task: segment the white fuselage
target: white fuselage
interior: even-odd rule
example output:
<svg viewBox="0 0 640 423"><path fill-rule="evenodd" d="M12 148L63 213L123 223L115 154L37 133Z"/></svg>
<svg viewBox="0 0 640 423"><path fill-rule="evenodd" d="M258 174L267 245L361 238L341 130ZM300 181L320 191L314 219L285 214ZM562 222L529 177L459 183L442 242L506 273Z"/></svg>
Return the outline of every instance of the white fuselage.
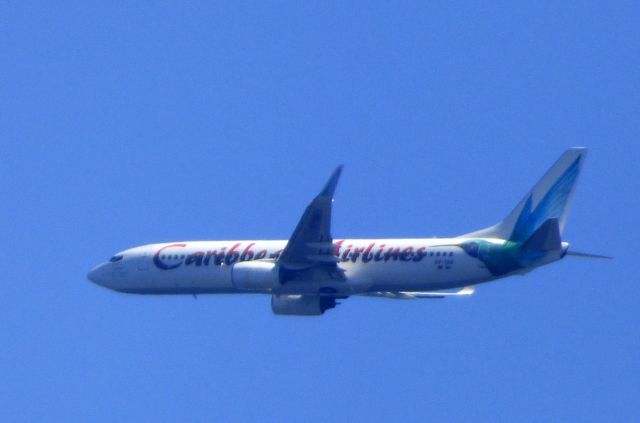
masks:
<svg viewBox="0 0 640 423"><path fill-rule="evenodd" d="M88 279L100 285L121 292L147 294L257 293L271 294L271 310L278 315L320 315L337 304L336 300L353 295L366 295L394 299L439 298L472 294L473 285L512 275L526 273L538 267L558 260L568 254L569 244L562 241L561 237L577 179L586 153L585 148L573 148L566 151L507 217L495 225L454 238L378 239L335 239L331 233L332 205L342 166L336 168L321 190L307 206L288 240L259 241L191 241L145 245L123 251L89 272Z"/></svg>
<svg viewBox="0 0 640 423"><path fill-rule="evenodd" d="M334 252L338 267L344 271L345 280L321 280L299 281L268 289L241 290L233 281L233 264L254 260L276 260L287 243L286 240L262 241L193 241L153 244L132 248L114 256L111 261L101 264L89 273L89 279L101 285L122 292L146 294L177 294L271 292L304 294L316 292L322 288L347 295L379 291L426 291L447 289L466 286L495 279L480 260L465 253L461 248L445 245L459 243L464 239L346 239L333 241L336 245ZM487 238L488 242L501 244L505 241Z"/></svg>

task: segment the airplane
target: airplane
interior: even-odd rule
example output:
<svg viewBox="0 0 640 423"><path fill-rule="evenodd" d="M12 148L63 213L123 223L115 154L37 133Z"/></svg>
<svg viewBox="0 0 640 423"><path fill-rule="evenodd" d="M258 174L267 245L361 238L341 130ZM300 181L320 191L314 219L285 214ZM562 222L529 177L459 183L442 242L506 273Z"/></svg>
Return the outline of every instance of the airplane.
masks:
<svg viewBox="0 0 640 423"><path fill-rule="evenodd" d="M366 296L396 299L432 299L472 295L476 285L515 275L522 275L568 256L595 258L611 258L605 256L569 251L569 243L561 239L576 186L587 152L586 148L569 148L507 216L494 226L451 238L373 239L334 239L331 233L332 205L342 166L335 170L324 187L308 205L289 240L187 241L151 244L132 248L118 253L89 272L87 276L94 283L119 292L141 294L188 294L255 293L270 294L273 313L280 315L321 315L350 296Z"/></svg>

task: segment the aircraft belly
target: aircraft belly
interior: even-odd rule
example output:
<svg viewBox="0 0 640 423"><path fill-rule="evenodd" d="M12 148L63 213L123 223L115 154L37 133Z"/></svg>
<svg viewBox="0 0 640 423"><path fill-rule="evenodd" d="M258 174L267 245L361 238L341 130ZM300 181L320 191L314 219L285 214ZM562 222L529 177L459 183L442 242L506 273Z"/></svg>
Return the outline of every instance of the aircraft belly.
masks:
<svg viewBox="0 0 640 423"><path fill-rule="evenodd" d="M486 268L482 268L478 260L460 254L446 260L426 260L419 263L387 262L360 264L351 264L344 267L349 281L368 281L369 285L366 290L429 290L446 289L454 287L462 287L491 279L491 275Z"/></svg>
<svg viewBox="0 0 640 423"><path fill-rule="evenodd" d="M152 291L165 292L169 293L172 291L184 293L197 292L203 293L206 292L231 292L235 290L231 282L230 267L222 267L208 268L198 267L179 269L166 270L158 269L149 270L146 275L142 275L141 282L139 288L148 289Z"/></svg>

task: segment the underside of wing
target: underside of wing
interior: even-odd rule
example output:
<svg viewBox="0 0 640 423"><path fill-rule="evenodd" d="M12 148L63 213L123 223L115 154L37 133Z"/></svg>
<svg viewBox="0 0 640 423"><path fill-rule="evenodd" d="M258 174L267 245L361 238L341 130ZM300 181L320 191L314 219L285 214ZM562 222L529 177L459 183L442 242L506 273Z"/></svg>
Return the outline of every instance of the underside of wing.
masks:
<svg viewBox="0 0 640 423"><path fill-rule="evenodd" d="M472 286L468 286L456 291L382 291L363 293L365 294L358 294L361 295L377 297L393 299L440 299L448 297L465 296L471 295L475 292L475 288Z"/></svg>

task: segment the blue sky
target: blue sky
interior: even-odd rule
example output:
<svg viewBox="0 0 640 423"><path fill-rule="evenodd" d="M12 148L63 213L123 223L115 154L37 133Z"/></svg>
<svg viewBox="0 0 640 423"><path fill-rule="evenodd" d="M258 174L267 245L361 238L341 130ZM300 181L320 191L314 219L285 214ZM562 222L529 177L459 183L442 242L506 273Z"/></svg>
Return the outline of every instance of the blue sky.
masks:
<svg viewBox="0 0 640 423"><path fill-rule="evenodd" d="M640 8L636 2L436 2L80 2L8 2L0 6L0 155L0 221L3 280L0 289L0 421L373 421L629 421L640 416L640 343L637 274L640 80ZM288 239L305 207L337 164L345 165L334 209L333 232L336 237L421 237L456 235L492 224L505 216L565 148L578 145L591 148L564 236L578 250L615 255L612 262L567 259L525 276L481 286L473 297L443 301L399 301L351 298L321 318L273 317L267 296L143 297L113 293L87 282L86 271L118 250L150 242L197 239Z"/></svg>

